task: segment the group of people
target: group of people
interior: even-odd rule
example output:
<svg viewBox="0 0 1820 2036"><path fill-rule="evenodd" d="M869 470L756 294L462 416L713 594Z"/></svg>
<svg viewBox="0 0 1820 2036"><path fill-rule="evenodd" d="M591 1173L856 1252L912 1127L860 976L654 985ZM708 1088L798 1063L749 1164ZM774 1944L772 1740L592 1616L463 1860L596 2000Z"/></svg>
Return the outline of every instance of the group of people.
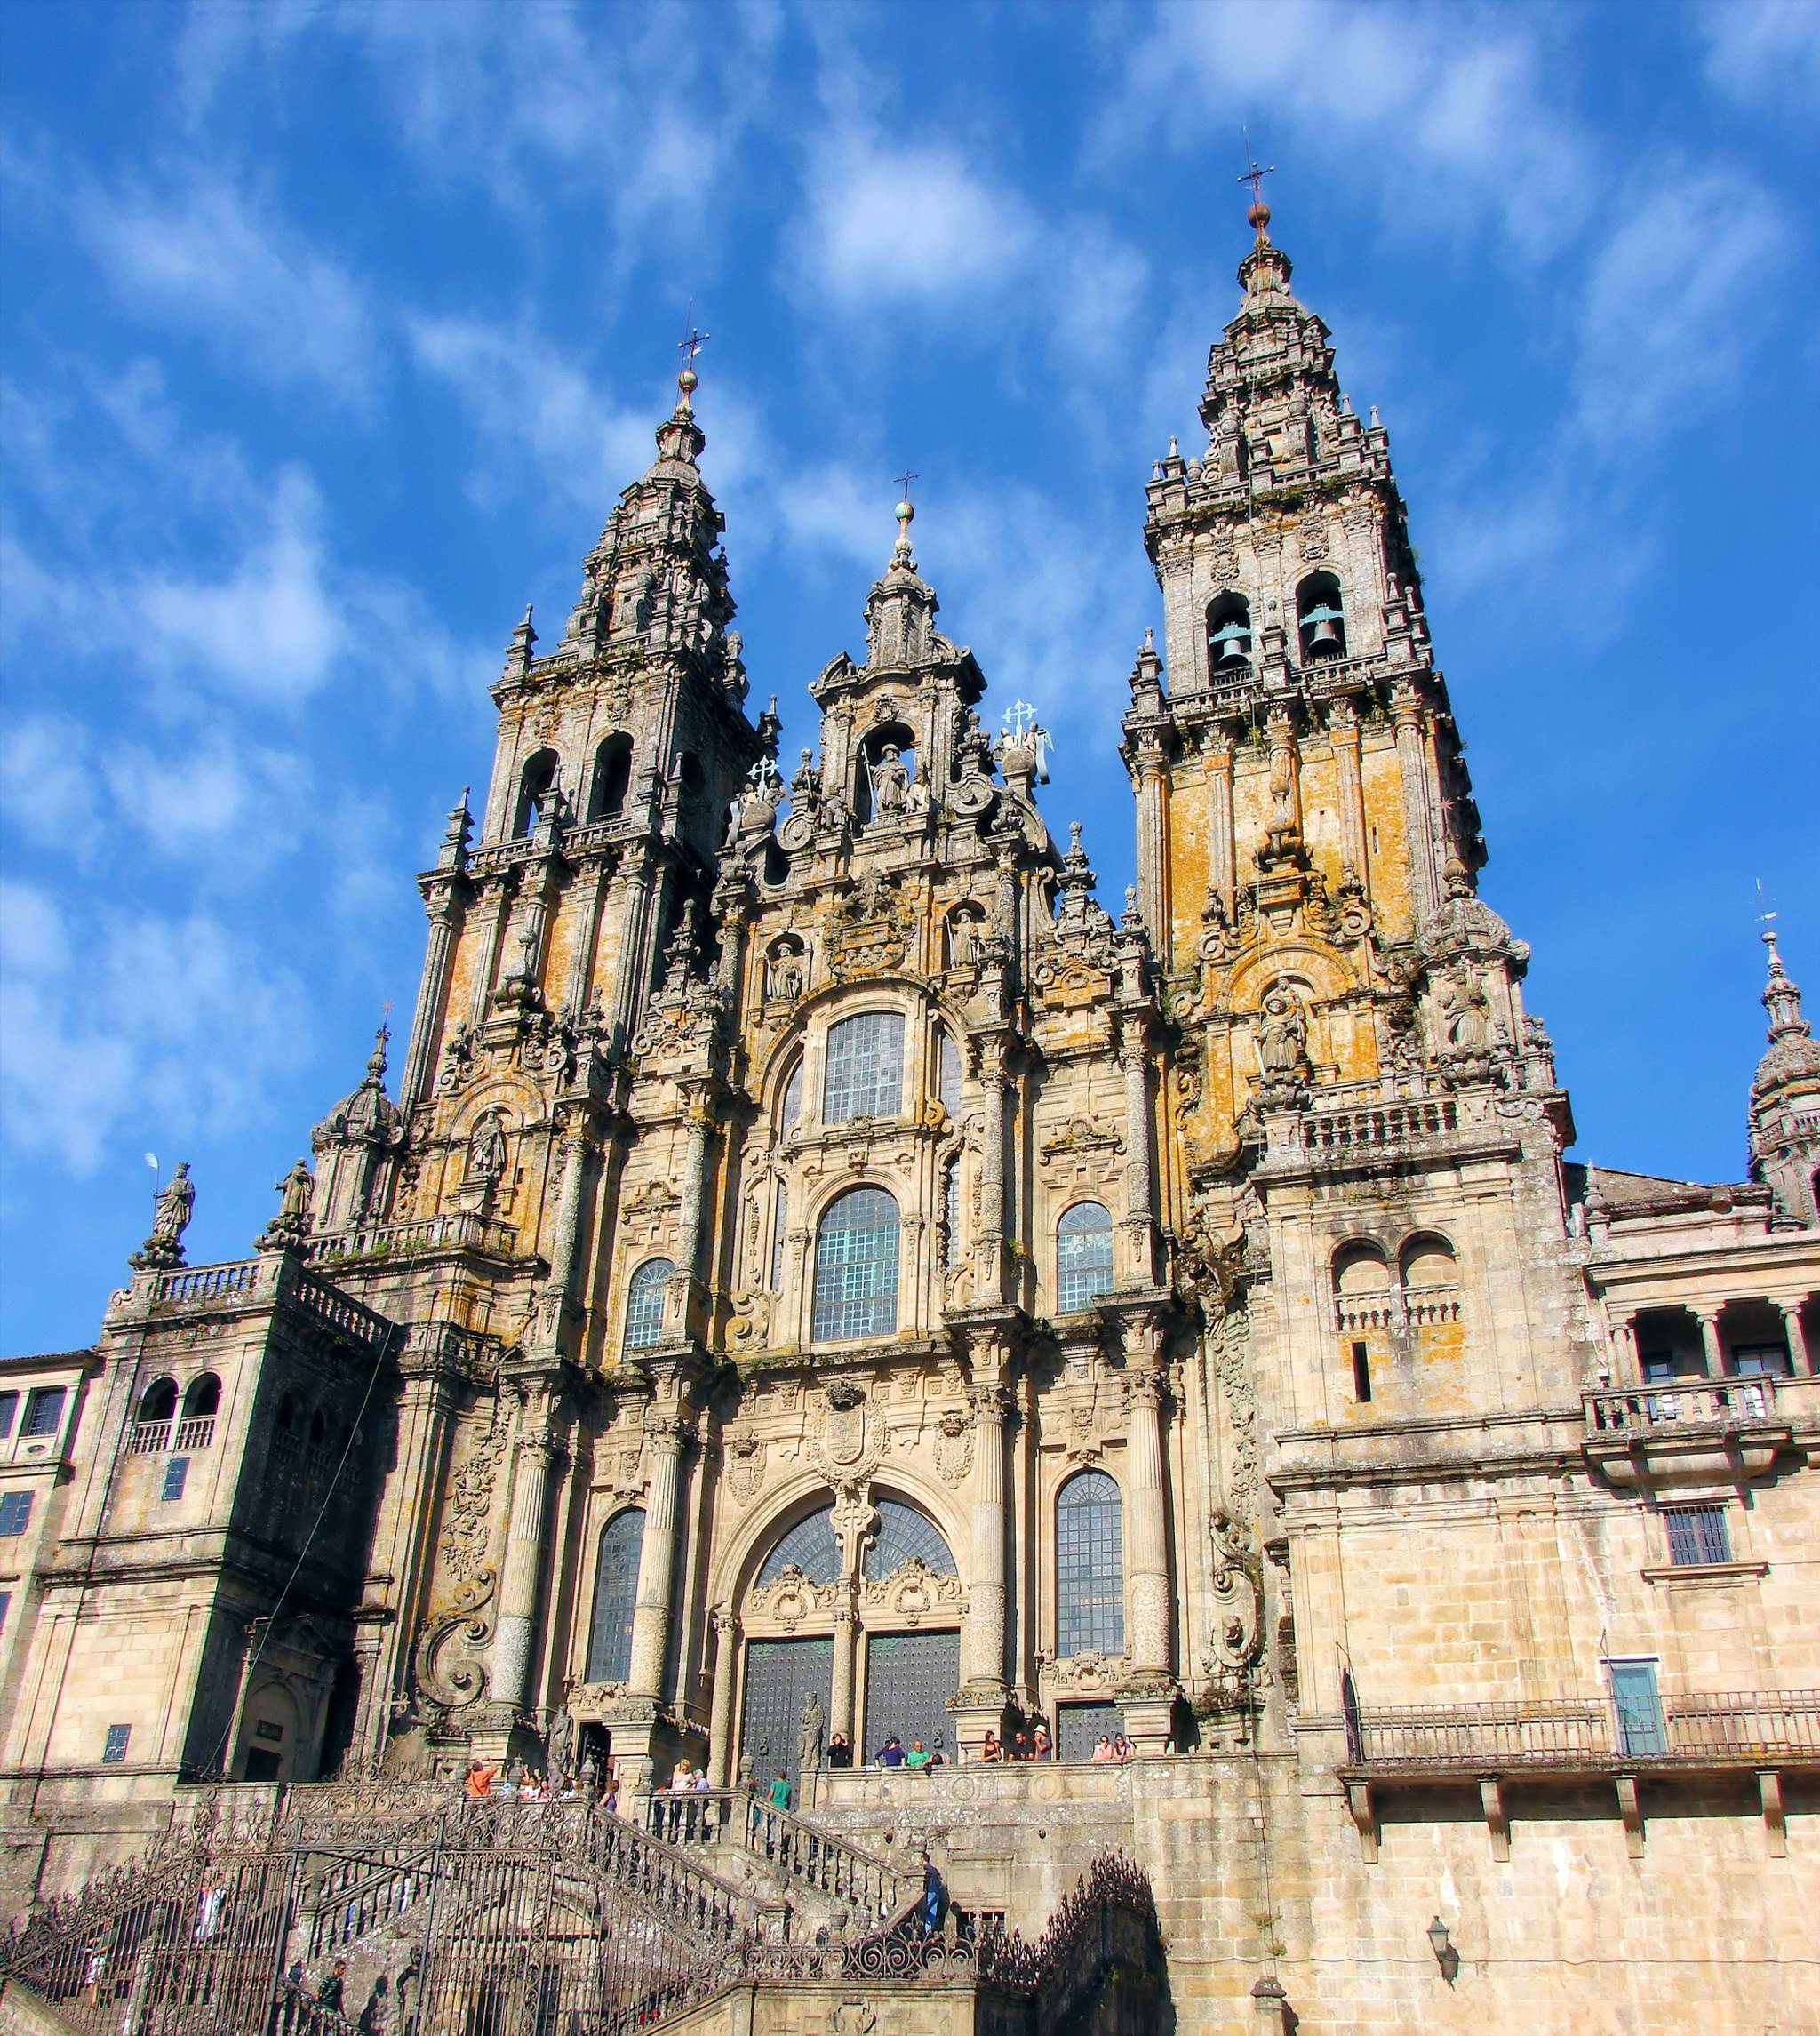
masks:
<svg viewBox="0 0 1820 2036"><path fill-rule="evenodd" d="M906 1752L897 1734L890 1734L876 1754L875 1764L881 1768L890 1769L902 1769L921 1771L945 1765L945 1758L939 1751L927 1749L921 1738L914 1738L910 1748Z"/></svg>
<svg viewBox="0 0 1820 2036"><path fill-rule="evenodd" d="M289 2036L289 2032L305 2025L300 2003L310 2002L315 2008L345 2017L349 2008L347 1995L348 1960L337 1955L312 1988L303 1961L295 1961L288 1970L273 2023L275 2036ZM384 1971L375 1976L364 2004L352 2025L360 2036L385 2036L395 2028L395 2011L400 2006L409 1982L415 1976L415 1968L408 1967L399 1976L396 1986Z"/></svg>
<svg viewBox="0 0 1820 2036"><path fill-rule="evenodd" d="M476 1757L469 1761L464 1781L464 1794L469 1800L515 1799L540 1802L564 1802L589 1800L609 1814L618 1814L619 1784L614 1764L610 1759L596 1775L592 1769L582 1777L566 1769L554 1781L547 1771L527 1769L514 1776L509 1763L506 1769Z"/></svg>
<svg viewBox="0 0 1820 2036"><path fill-rule="evenodd" d="M1053 1745L1046 1724L1039 1720L1034 1731L1021 1728L1014 1733L1009 1744L1002 1743L997 1734L989 1729L986 1732L979 1757L983 1762L1046 1761L1053 1757Z"/></svg>
<svg viewBox="0 0 1820 2036"><path fill-rule="evenodd" d="M1133 1751L1130 1742L1122 1731L1113 1735L1100 1735L1090 1758L1095 1764L1121 1764L1131 1758Z"/></svg>

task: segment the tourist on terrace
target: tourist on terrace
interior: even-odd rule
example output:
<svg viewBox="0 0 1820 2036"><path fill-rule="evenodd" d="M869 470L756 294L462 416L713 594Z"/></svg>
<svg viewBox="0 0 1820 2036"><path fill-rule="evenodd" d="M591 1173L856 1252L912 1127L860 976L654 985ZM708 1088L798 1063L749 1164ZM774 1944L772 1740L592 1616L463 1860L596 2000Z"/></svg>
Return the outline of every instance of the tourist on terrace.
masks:
<svg viewBox="0 0 1820 2036"><path fill-rule="evenodd" d="M903 1757L903 1765L909 1769L926 1769L930 1764L931 1757L920 1738L914 1738L911 1750Z"/></svg>
<svg viewBox="0 0 1820 2036"><path fill-rule="evenodd" d="M1002 1747L996 1733L988 1728L986 1731L979 1755L981 1762L1000 1763L1004 1758Z"/></svg>
<svg viewBox="0 0 1820 2036"><path fill-rule="evenodd" d="M1131 1759L1133 1750L1130 1742L1122 1730L1114 1738L1114 1759L1121 1764Z"/></svg>
<svg viewBox="0 0 1820 2036"><path fill-rule="evenodd" d="M845 1733L836 1731L831 1735L826 1752L826 1765L830 1769L850 1769L852 1762L852 1749Z"/></svg>
<svg viewBox="0 0 1820 2036"><path fill-rule="evenodd" d="M497 1769L485 1764L477 1755L469 1761L464 1791L469 1800L483 1800L491 1794Z"/></svg>
<svg viewBox="0 0 1820 2036"><path fill-rule="evenodd" d="M923 1885L922 1912L924 1937L929 1937L934 1935L939 1921L944 1893L942 1880L926 1848L921 1855Z"/></svg>
<svg viewBox="0 0 1820 2036"><path fill-rule="evenodd" d="M1010 1757L1013 1761L1025 1762L1033 1759L1032 1745L1028 1732L1020 1728L1014 1735Z"/></svg>
<svg viewBox="0 0 1820 2036"><path fill-rule="evenodd" d="M898 1736L894 1733L889 1735L876 1757L877 1764L882 1768L896 1769L905 1765L906 1756Z"/></svg>
<svg viewBox="0 0 1820 2036"><path fill-rule="evenodd" d="M1040 1761L1051 1758L1052 1745L1046 1724L1040 1721L1035 1728L1034 1745L1034 1757Z"/></svg>
<svg viewBox="0 0 1820 2036"><path fill-rule="evenodd" d="M1101 1734L1092 1753L1091 1759L1094 1764L1104 1764L1114 1761L1117 1758L1110 1735Z"/></svg>

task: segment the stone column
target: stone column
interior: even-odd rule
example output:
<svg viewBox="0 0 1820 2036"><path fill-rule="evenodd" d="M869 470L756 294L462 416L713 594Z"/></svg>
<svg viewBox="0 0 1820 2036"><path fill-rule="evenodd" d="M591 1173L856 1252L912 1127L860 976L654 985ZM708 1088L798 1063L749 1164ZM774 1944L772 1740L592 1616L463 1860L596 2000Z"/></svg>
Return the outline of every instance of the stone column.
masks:
<svg viewBox="0 0 1820 2036"><path fill-rule="evenodd" d="M650 1472L631 1643L628 1689L632 1695L657 1700L662 1699L673 1609L682 1452L692 1431L689 1424L676 1415L649 1418L644 1425Z"/></svg>
<svg viewBox="0 0 1820 2036"><path fill-rule="evenodd" d="M468 1022L476 1026L485 1022L489 1013L490 1000L506 929L509 921L514 896L514 884L507 878L499 879L498 894L491 921L485 929L483 955L470 983Z"/></svg>
<svg viewBox="0 0 1820 2036"><path fill-rule="evenodd" d="M1161 958L1173 957L1175 945L1169 891L1169 784L1160 744L1153 737L1140 743L1137 761L1138 850L1137 874L1139 908Z"/></svg>
<svg viewBox="0 0 1820 2036"><path fill-rule="evenodd" d="M592 966L608 877L606 865L596 862L581 881L579 898L572 892L568 902L570 910L579 914L574 947L571 956L565 995L566 1007L579 1017L588 1004Z"/></svg>
<svg viewBox="0 0 1820 2036"><path fill-rule="evenodd" d="M443 1488L459 1391L457 1361L448 1345L458 1332L448 1323L435 1321L414 1327L398 1358L403 1384L396 1424L395 1465L387 1481L374 1542L374 1567L393 1577L385 1597L397 1616L387 1632L387 1697L400 1691L403 1680L398 1660L422 1623L432 1567L436 1514L434 1495Z"/></svg>
<svg viewBox="0 0 1820 2036"><path fill-rule="evenodd" d="M828 1733L843 1732L854 1752L855 1766L861 1764L863 1757L858 1747L856 1735L855 1701L858 1639L858 1620L850 1589L844 1589L834 1612L834 1630L829 1725Z"/></svg>
<svg viewBox="0 0 1820 2036"><path fill-rule="evenodd" d="M1414 914L1418 926L1440 904L1439 875L1434 858L1431 791L1426 780L1426 753L1423 734L1425 718L1419 697L1408 682L1401 682L1393 689L1393 715L1403 796L1406 827L1415 878Z"/></svg>
<svg viewBox="0 0 1820 2036"><path fill-rule="evenodd" d="M1634 1317L1626 1317L1611 1324L1609 1333L1612 1363L1612 1381L1615 1385L1628 1386L1639 1382L1640 1369L1635 1345Z"/></svg>
<svg viewBox="0 0 1820 2036"><path fill-rule="evenodd" d="M626 873L626 900L621 918L620 945L609 1032L609 1045L614 1055L624 1056L635 1030L649 975L648 948L652 892L651 875L648 864L643 861Z"/></svg>
<svg viewBox="0 0 1820 2036"><path fill-rule="evenodd" d="M1699 1322L1707 1378L1717 1380L1722 1377L1725 1370L1722 1347L1718 1327L1719 1310L1715 1308L1695 1308L1694 1312Z"/></svg>
<svg viewBox="0 0 1820 2036"><path fill-rule="evenodd" d="M490 1664L490 1694L495 1705L518 1710L526 1705L544 1563L550 1479L559 1446L547 1433L524 1436L517 1447L507 1541L499 1594L499 1610Z"/></svg>
<svg viewBox="0 0 1820 2036"><path fill-rule="evenodd" d="M1364 811L1359 722L1356 710L1351 700L1334 700L1328 711L1329 736L1337 770L1342 838L1345 845L1345 859L1352 863L1369 901L1372 890L1369 837Z"/></svg>
<svg viewBox="0 0 1820 2036"><path fill-rule="evenodd" d="M1799 1297L1792 1298L1778 1298L1774 1303L1784 1319L1792 1369L1797 1376L1810 1375L1820 1369L1820 1359L1808 1344L1802 1317L1802 1299Z"/></svg>
<svg viewBox="0 0 1820 2036"><path fill-rule="evenodd" d="M680 1189L681 1200L676 1260L678 1271L692 1281L697 1277L704 1220L708 1144L714 1126L710 1105L698 1094L690 1094L687 1101L685 1159Z"/></svg>
<svg viewBox="0 0 1820 2036"><path fill-rule="evenodd" d="M710 1716L709 1773L713 1786L724 1789L732 1786L737 1776L737 1764L732 1745L733 1705L738 1679L738 1630L731 1610L724 1605L716 1609L712 1618L715 1640L714 1676Z"/></svg>
<svg viewBox="0 0 1820 2036"><path fill-rule="evenodd" d="M1217 891L1229 917L1235 912L1235 890L1233 788L1233 747L1230 735L1222 729L1210 735L1209 753L1209 831L1208 851L1210 888ZM1159 937L1166 930L1158 927Z"/></svg>
<svg viewBox="0 0 1820 2036"><path fill-rule="evenodd" d="M1148 1026L1143 1014L1122 1015L1119 1057L1124 1077L1127 1158L1124 1171L1126 1205L1122 1226L1127 1238L1127 1282L1148 1288L1154 1281L1153 1224L1154 1219L1148 1067L1150 1047Z"/></svg>
<svg viewBox="0 0 1820 2036"><path fill-rule="evenodd" d="M968 1702L1003 1701L1004 1689L1006 1611L1004 1438L1010 1394L1002 1384L977 1385L970 1393L975 1425L970 1561L971 1570L968 1585Z"/></svg>
<svg viewBox="0 0 1820 2036"><path fill-rule="evenodd" d="M539 1339L540 1347L553 1353L561 1347L565 1320L572 1309L581 1217L589 1164L595 1150L592 1129L584 1114L572 1115L563 1134L564 1165L549 1247L550 1272Z"/></svg>
<svg viewBox="0 0 1820 2036"><path fill-rule="evenodd" d="M983 1108L980 1162L981 1177L979 1229L976 1254L975 1305L995 1305L1002 1299L1005 1125L1005 1098L1008 1079L1002 1041L990 1041L982 1047L980 1073Z"/></svg>
<svg viewBox="0 0 1820 2036"><path fill-rule="evenodd" d="M405 1114L429 1094L434 1078L432 1053L447 992L454 930L460 915L452 884L444 882L427 900L429 926L426 957L400 1090L400 1104Z"/></svg>
<svg viewBox="0 0 1820 2036"><path fill-rule="evenodd" d="M1169 1582L1168 1533L1161 1433L1161 1407L1166 1387L1161 1369L1133 1369L1127 1376L1126 1585L1126 1647L1136 1674L1167 1677L1169 1670L1171 1615Z"/></svg>

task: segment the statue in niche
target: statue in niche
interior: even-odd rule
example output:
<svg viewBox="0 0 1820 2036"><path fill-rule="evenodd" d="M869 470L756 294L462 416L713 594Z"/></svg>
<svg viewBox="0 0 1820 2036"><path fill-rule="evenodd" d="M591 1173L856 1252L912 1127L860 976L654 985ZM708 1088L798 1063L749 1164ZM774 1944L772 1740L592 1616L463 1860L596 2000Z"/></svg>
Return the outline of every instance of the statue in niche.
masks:
<svg viewBox="0 0 1820 2036"><path fill-rule="evenodd" d="M900 816L907 810L910 799L910 778L898 746L887 743L883 747L877 763L872 767L870 774L874 813L875 818L893 818Z"/></svg>
<svg viewBox="0 0 1820 2036"><path fill-rule="evenodd" d="M779 1002L793 1004L800 999L803 987L803 958L800 951L793 947L784 946L772 954L769 966L768 997Z"/></svg>
<svg viewBox="0 0 1820 2036"><path fill-rule="evenodd" d="M951 965L958 968L970 966L978 961L981 927L979 920L971 913L962 912L955 914L949 922L949 958Z"/></svg>
<svg viewBox="0 0 1820 2036"><path fill-rule="evenodd" d="M473 1130L467 1146L464 1178L490 1189L496 1186L506 1170L507 1157L506 1139L498 1118L489 1115L481 1119Z"/></svg>
<svg viewBox="0 0 1820 2036"><path fill-rule="evenodd" d="M1465 969L1441 974L1435 986L1436 1005L1440 1027L1448 1050L1453 1053L1475 1054L1485 1051L1489 1038L1489 1009L1484 994L1472 970Z"/></svg>
<svg viewBox="0 0 1820 2036"><path fill-rule="evenodd" d="M815 1771L821 1764L826 1714L817 1693L811 1689L806 1696L801 1719L798 1745L798 1767L800 1772L805 1774Z"/></svg>
<svg viewBox="0 0 1820 2036"><path fill-rule="evenodd" d="M1299 1002L1284 984L1274 985L1264 1001L1259 1047L1261 1067L1266 1079L1274 1080L1296 1076L1306 1066L1307 1021Z"/></svg>

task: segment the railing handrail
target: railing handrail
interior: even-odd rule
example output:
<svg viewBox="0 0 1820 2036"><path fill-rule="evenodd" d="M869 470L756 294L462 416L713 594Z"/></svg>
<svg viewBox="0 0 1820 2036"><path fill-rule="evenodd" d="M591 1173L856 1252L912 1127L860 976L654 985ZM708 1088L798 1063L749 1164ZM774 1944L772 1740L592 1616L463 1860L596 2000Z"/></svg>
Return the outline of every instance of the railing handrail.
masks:
<svg viewBox="0 0 1820 2036"><path fill-rule="evenodd" d="M759 1811L785 1829L799 1832L829 1850L839 1852L897 1880L906 1879L902 1870L888 1860L869 1851L802 1812L770 1805L761 1791L737 1788L673 1792L646 1791L641 1799L650 1806L684 1809L690 1804L711 1803Z"/></svg>
<svg viewBox="0 0 1820 2036"><path fill-rule="evenodd" d="M1735 1426L1742 1421L1761 1422L1774 1418L1776 1391L1782 1382L1776 1373L1730 1374L1721 1378L1679 1377L1631 1386L1587 1389L1581 1395L1589 1435L1673 1426L1680 1429Z"/></svg>

